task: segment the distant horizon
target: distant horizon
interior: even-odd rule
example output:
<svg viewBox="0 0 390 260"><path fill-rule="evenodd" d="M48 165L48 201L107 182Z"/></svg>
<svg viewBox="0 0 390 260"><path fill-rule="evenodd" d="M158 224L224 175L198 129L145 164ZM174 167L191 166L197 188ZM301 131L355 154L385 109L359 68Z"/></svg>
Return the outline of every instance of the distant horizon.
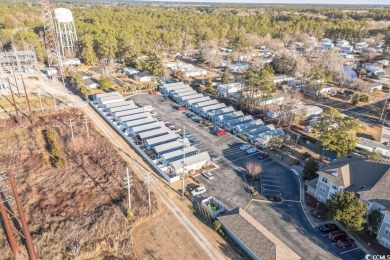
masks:
<svg viewBox="0 0 390 260"><path fill-rule="evenodd" d="M231 4L272 4L289 5L294 4L301 5L305 4L314 5L365 5L363 6L377 5L390 6L390 0L348 0L342 4L339 0L260 0L262 1L256 0L196 0L162 0L128 0L127 2L165 2L188 3L201 3L208 4L206 3ZM124 3L124 0L120 1Z"/></svg>

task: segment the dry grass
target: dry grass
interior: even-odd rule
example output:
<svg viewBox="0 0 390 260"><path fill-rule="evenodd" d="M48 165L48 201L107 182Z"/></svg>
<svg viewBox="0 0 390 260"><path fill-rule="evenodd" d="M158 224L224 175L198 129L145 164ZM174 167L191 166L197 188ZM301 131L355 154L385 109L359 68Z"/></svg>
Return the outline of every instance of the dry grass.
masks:
<svg viewBox="0 0 390 260"><path fill-rule="evenodd" d="M33 125L26 124L21 127L17 127L10 121L0 121L0 146L5 149L0 150L0 162L3 168L11 167L14 172L33 238L40 259L102 259L108 256L120 256L124 259L134 258L130 233L132 224L148 215L147 191L144 185L135 178L132 195L133 205L133 221L127 221L123 214L126 203L126 191L122 184L126 164L106 139L93 129L90 129L91 138L87 138L83 127L82 120L76 119L74 128L75 134L74 146L71 140L70 130L66 123L68 118L80 118L80 112L75 110L45 115L35 121ZM42 132L50 128L56 132L58 145L67 163L60 167L53 167L48 161L50 154ZM10 250L3 231L0 231L0 259L12 259Z"/></svg>

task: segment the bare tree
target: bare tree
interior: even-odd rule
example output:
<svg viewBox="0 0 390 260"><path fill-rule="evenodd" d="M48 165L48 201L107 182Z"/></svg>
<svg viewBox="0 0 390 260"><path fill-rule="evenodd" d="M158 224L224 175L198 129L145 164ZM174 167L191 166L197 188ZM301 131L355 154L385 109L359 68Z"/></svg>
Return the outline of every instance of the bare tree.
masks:
<svg viewBox="0 0 390 260"><path fill-rule="evenodd" d="M253 180L259 179L260 178L260 174L262 170L262 166L258 163L253 161L250 161L246 163L245 167L248 172L249 177Z"/></svg>
<svg viewBox="0 0 390 260"><path fill-rule="evenodd" d="M370 82L367 81L360 78L358 78L354 81L353 85L354 89L362 91L361 92L361 93L365 92L369 92L369 89L371 85Z"/></svg>

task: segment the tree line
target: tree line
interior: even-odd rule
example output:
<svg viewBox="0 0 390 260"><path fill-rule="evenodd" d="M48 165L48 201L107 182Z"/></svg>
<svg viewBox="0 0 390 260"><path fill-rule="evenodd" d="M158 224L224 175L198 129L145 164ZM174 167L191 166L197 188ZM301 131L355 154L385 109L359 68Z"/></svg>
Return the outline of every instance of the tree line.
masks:
<svg viewBox="0 0 390 260"><path fill-rule="evenodd" d="M293 12L282 11L276 8L251 12L250 9L240 8L236 9L215 7L207 10L189 6L178 8L169 7L121 6L106 7L99 5L92 5L87 8L82 5L66 6L72 10L75 21L78 38L79 55L86 64L92 64L108 58L118 58L125 61L130 61L134 58L149 52L178 51L204 47L211 42L216 46L233 46L240 51L257 47L265 37L284 40L290 37L305 34L319 38L326 37L333 39L342 38L353 41L358 41L368 35L367 20L342 19L338 20L329 18L325 16L315 16ZM43 29L38 6L10 6L0 5L0 42L6 48L22 48L29 45L34 47L40 60L44 60L44 46L39 34ZM247 15L240 15L243 11Z"/></svg>

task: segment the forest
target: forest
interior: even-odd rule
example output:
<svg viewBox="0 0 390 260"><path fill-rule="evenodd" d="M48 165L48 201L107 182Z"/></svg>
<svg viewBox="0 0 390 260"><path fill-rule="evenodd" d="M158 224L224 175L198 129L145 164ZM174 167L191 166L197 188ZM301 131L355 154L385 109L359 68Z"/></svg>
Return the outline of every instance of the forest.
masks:
<svg viewBox="0 0 390 260"><path fill-rule="evenodd" d="M383 27L378 30L370 31L367 24L371 21L388 21L390 14L390 8L376 8L369 12L351 9L346 11L340 8L310 7L306 8L300 7L222 7L217 6L205 7L198 7L186 5L181 7L171 6L117 5L104 6L99 4L93 5L70 5L58 4L52 7L65 7L71 9L75 18L76 29L78 34L79 55L86 64L93 64L101 60L109 58L119 58L126 61L147 53L175 52L200 48L210 45L217 47L232 46L239 50L251 49L265 43L267 39L279 39L283 42L294 40L298 41L305 36L325 37L335 40L341 38L349 40L352 44L372 34L379 35L388 40L390 36L389 27ZM19 5L8 5L2 4L0 8L0 42L5 50L12 48L22 49L34 47L39 60L45 60L44 47L41 35L43 28L39 6Z"/></svg>

